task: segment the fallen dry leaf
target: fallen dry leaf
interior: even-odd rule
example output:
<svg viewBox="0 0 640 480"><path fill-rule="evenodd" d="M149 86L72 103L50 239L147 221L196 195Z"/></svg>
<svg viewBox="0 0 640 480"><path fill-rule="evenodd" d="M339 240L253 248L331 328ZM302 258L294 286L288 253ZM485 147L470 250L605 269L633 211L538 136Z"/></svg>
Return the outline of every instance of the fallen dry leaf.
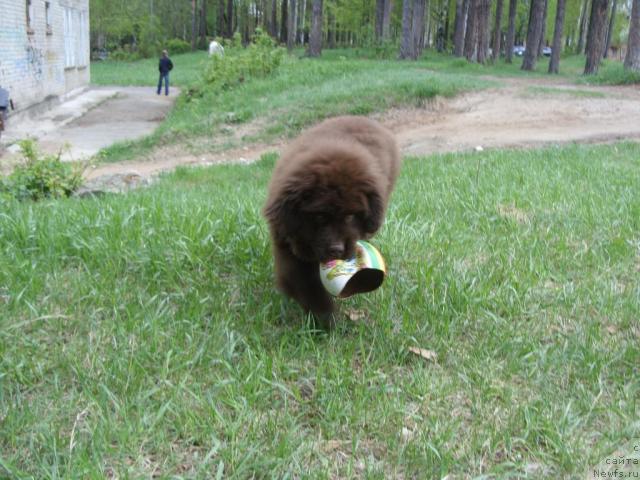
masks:
<svg viewBox="0 0 640 480"><path fill-rule="evenodd" d="M437 353L434 351L416 347L409 347L408 349L410 352L423 358L430 361L437 361Z"/></svg>
<svg viewBox="0 0 640 480"><path fill-rule="evenodd" d="M613 335L617 333L618 331L617 327L614 325L609 325L606 327L606 331L610 334Z"/></svg>
<svg viewBox="0 0 640 480"><path fill-rule="evenodd" d="M366 312L363 310L350 309L347 311L347 315L350 320L354 322L359 322L365 319L366 317Z"/></svg>
<svg viewBox="0 0 640 480"><path fill-rule="evenodd" d="M351 443L346 440L338 440L332 439L334 440L328 440L322 443L322 448L323 452L328 453L338 450L342 449L345 445L349 445Z"/></svg>
<svg viewBox="0 0 640 480"><path fill-rule="evenodd" d="M403 441L407 442L413 439L415 432L405 427L403 427L401 433L401 434Z"/></svg>
<svg viewBox="0 0 640 480"><path fill-rule="evenodd" d="M509 218L521 224L530 222L529 214L523 210L516 207L512 204L510 205L500 204L497 206L499 215L505 218Z"/></svg>

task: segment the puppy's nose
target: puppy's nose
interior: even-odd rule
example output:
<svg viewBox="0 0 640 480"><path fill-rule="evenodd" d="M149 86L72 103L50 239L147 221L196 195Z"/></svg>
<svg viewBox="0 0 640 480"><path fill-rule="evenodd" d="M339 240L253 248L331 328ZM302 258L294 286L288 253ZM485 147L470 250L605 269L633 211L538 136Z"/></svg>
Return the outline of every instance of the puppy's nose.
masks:
<svg viewBox="0 0 640 480"><path fill-rule="evenodd" d="M335 242L331 245L328 250L328 254L330 258L335 259L341 258L344 255L345 251L344 244Z"/></svg>

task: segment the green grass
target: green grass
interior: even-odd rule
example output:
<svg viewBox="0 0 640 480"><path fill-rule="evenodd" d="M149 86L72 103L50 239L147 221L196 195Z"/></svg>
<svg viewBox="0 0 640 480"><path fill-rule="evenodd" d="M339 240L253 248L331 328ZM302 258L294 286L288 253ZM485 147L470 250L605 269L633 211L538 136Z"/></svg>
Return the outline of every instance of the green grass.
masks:
<svg viewBox="0 0 640 480"><path fill-rule="evenodd" d="M133 61L97 61L91 63L91 83L98 85L150 86L156 86L158 82L158 58ZM183 88L190 86L197 82L203 64L207 58L207 53L202 51L180 54L170 56L175 67L170 74L170 85Z"/></svg>
<svg viewBox="0 0 640 480"><path fill-rule="evenodd" d="M560 77L570 82L575 81L581 74L584 67L584 56L569 55L561 59L560 66L560 75L548 76L549 57L538 58L534 71L523 71L521 67L523 61L522 57L513 56L512 63L508 63L502 58L495 63L489 62L485 65L469 62L464 58L457 58L447 54L441 54L434 51L426 51L419 62L436 71L473 75L487 75L499 77L532 77L536 78L545 77L555 78Z"/></svg>
<svg viewBox="0 0 640 480"><path fill-rule="evenodd" d="M559 78L572 83L585 83L597 85L618 85L640 83L640 75L636 73L625 71L621 61L609 59L602 61L597 74L587 76L583 75L585 64L585 55L564 55L560 61L560 71L558 75L548 75L549 57L538 58L534 71L528 72L521 70L523 58L514 56L511 64L506 63L502 58L494 64L489 63L485 65L469 62L462 58L456 58L447 54L442 54L432 51L426 51L419 62L427 67L436 71L450 73L459 73L467 75L488 75L500 77L518 77Z"/></svg>
<svg viewBox="0 0 640 480"><path fill-rule="evenodd" d="M582 80L586 83L598 85L630 85L640 83L640 72L636 72L625 70L622 62L618 61L605 60L600 67L597 75L584 77Z"/></svg>
<svg viewBox="0 0 640 480"><path fill-rule="evenodd" d="M527 91L531 96L558 95L568 96L580 98L604 98L608 95L600 91L566 88L543 87L537 86L527 87Z"/></svg>
<svg viewBox="0 0 640 480"><path fill-rule="evenodd" d="M640 355L638 317L640 306L640 145L630 143L605 146L572 146L530 151L496 151L406 159L384 227L374 240L389 264L389 277L379 291L340 302L343 311L362 310L366 317L358 323L346 322L331 334L311 332L299 308L274 291L267 229L259 214L274 156L253 165L178 170L144 191L95 199L1 205L0 220L0 477L21 478L287 478L472 478L583 478L589 468L630 438L639 437ZM437 352L437 362L428 362L408 352L412 345Z"/></svg>

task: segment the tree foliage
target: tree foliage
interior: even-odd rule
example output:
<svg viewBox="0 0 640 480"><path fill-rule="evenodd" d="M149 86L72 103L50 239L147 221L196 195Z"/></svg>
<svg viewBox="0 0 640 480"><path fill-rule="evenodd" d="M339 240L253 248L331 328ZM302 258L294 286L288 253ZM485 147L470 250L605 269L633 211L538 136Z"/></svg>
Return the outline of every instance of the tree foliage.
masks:
<svg viewBox="0 0 640 480"><path fill-rule="evenodd" d="M235 34L246 47L258 28L268 33L274 41L291 49L301 47L313 54L320 54L323 48L346 47L367 47L378 56L395 56L417 59L424 48L434 47L439 51L464 55L470 61L495 61L504 55L510 62L513 46L526 45L532 0L504 0L503 13L497 12L499 0L361 0L357 2L341 0L193 0L91 0L91 37L93 50L108 51L112 58L124 58L156 56L165 47L173 54L184 50L186 44L191 48L205 48L211 38L232 38ZM582 53L587 39L593 0L565 0L562 30L556 39L562 51ZM605 27L607 43L615 50L627 41L632 0L618 0L616 10L609 8ZM547 0L543 24L536 27L538 46L536 57L540 55L542 46L551 46L555 31L558 0ZM312 35L314 4L318 20L316 34ZM313 50L309 42L312 37L315 41ZM527 62L534 65L536 59L532 57ZM403 10L406 24L403 30Z"/></svg>

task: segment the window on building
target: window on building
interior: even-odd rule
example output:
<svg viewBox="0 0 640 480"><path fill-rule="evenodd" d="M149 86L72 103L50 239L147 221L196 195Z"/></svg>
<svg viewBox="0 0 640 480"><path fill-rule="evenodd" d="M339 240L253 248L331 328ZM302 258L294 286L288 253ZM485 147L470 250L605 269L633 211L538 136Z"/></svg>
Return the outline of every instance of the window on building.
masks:
<svg viewBox="0 0 640 480"><path fill-rule="evenodd" d="M51 34L52 30L51 11L51 5L49 1L44 1L45 7L45 15L47 34Z"/></svg>
<svg viewBox="0 0 640 480"><path fill-rule="evenodd" d="M65 68L73 67L76 65L75 58L75 26L73 20L74 20L73 9L64 7L64 16L63 29L64 35L65 57Z"/></svg>
<svg viewBox="0 0 640 480"><path fill-rule="evenodd" d="M87 12L76 9L65 7L63 12L64 16L63 28L65 53L65 68L80 67L86 67L88 64L89 40L88 29L88 19Z"/></svg>
<svg viewBox="0 0 640 480"><path fill-rule="evenodd" d="M33 5L32 0L26 0L26 19L27 33L33 33L34 14L33 9Z"/></svg>
<svg viewBox="0 0 640 480"><path fill-rule="evenodd" d="M75 28L77 29L76 36L77 41L76 42L76 66L81 67L85 67L87 64L87 54L86 56L88 36L87 37L88 28L86 21L87 16L85 11L76 10Z"/></svg>

